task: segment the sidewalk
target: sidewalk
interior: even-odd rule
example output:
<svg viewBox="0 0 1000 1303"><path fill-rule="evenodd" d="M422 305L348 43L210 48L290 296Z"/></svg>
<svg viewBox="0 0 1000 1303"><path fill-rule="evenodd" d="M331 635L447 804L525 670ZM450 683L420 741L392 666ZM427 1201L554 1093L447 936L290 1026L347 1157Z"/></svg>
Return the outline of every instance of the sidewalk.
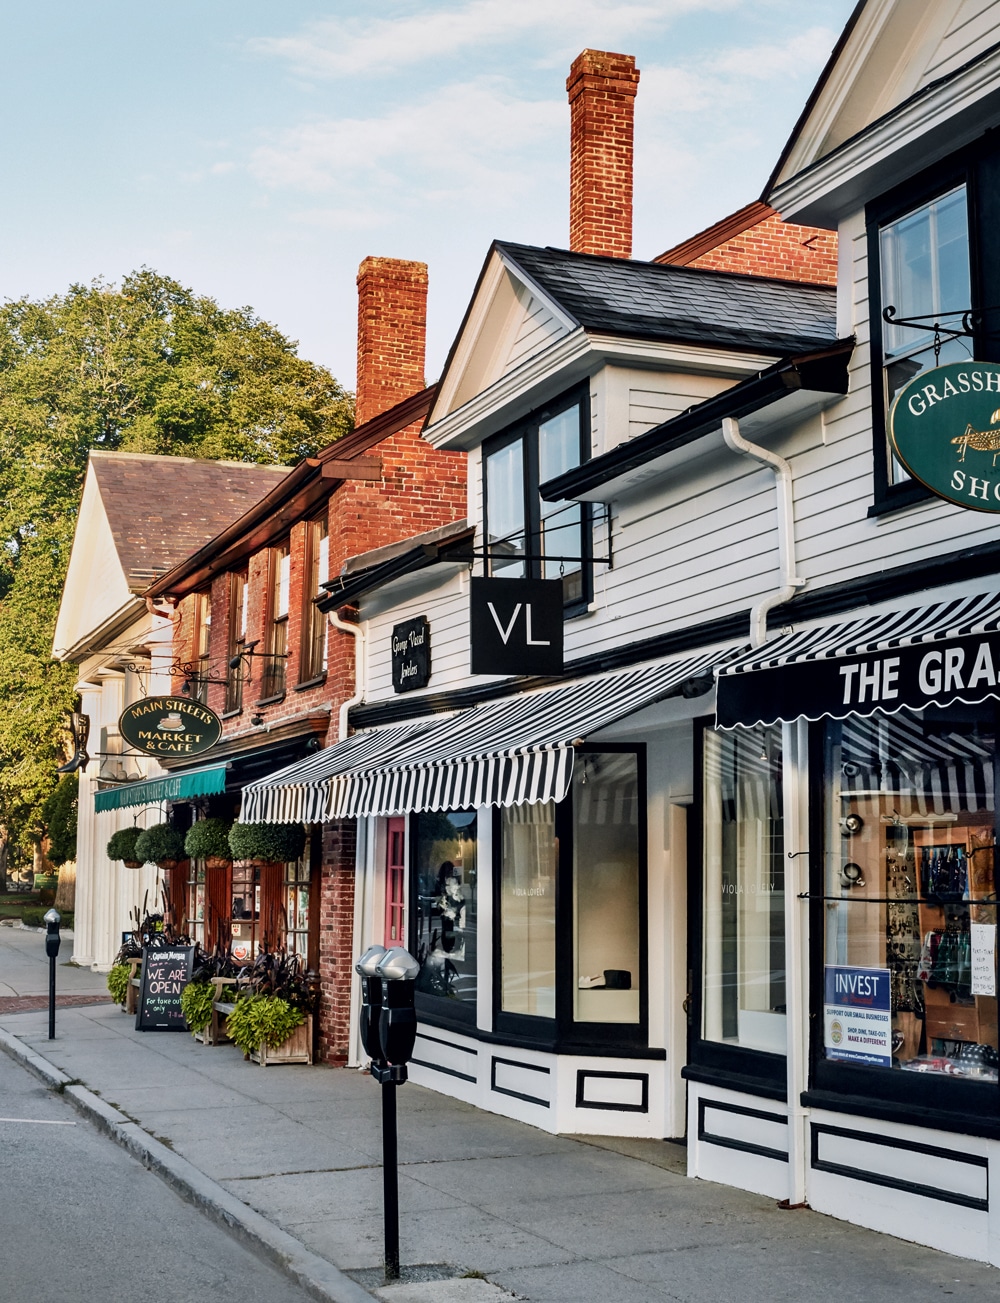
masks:
<svg viewBox="0 0 1000 1303"><path fill-rule="evenodd" d="M379 1297L401 1303L501 1300L505 1290L536 1303L645 1303L679 1299L685 1303L826 1303L832 1293L847 1303L909 1303L946 1294L983 1299L1000 1291L1000 1272L804 1211L781 1211L773 1201L685 1177L683 1148L668 1142L558 1138L408 1084L399 1091L401 1250L404 1264L433 1264L436 1283L379 1289ZM191 1196L210 1209L212 1189L231 1211L216 1214L234 1224L243 1205L369 1290L378 1288L381 1251L380 1090L368 1076L348 1069L251 1066L234 1047L204 1048L187 1035L135 1033L131 1019L109 1004L60 1010L53 1043L43 1013L0 1014L0 1026L57 1068L136 1124L119 1130L148 1138L166 1173L177 1154L209 1179ZM357 1285L343 1280L342 1299L362 1297ZM313 1292L338 1299L337 1272L332 1283Z"/></svg>

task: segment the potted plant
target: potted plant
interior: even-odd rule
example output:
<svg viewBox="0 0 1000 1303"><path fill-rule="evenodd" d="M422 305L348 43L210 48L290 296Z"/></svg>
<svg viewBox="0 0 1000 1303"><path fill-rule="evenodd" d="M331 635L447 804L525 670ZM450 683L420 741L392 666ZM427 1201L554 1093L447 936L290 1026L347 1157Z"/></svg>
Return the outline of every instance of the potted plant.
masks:
<svg viewBox="0 0 1000 1303"><path fill-rule="evenodd" d="M128 994L130 980L132 975L132 966L126 962L116 962L108 972L106 981L108 990L113 1002L125 1006Z"/></svg>
<svg viewBox="0 0 1000 1303"><path fill-rule="evenodd" d="M254 824L235 822L229 832L229 843L233 859L261 864L272 863L285 863L299 859L305 847L305 829L301 823L264 823Z"/></svg>
<svg viewBox="0 0 1000 1303"><path fill-rule="evenodd" d="M204 859L207 868L216 869L225 868L232 862L233 856L229 841L230 822L220 818L207 818L196 821L187 832L184 843L184 852L190 859Z"/></svg>
<svg viewBox="0 0 1000 1303"><path fill-rule="evenodd" d="M107 844L106 852L110 860L121 860L128 868L140 868L143 862L136 852L136 843L143 830L134 826L120 829L113 834Z"/></svg>
<svg viewBox="0 0 1000 1303"><path fill-rule="evenodd" d="M226 1032L247 1057L265 1066L278 1063L312 1063L313 1016L318 996L318 987L315 974L307 971L299 955L265 951L238 977L236 1003L228 1016Z"/></svg>
<svg viewBox="0 0 1000 1303"><path fill-rule="evenodd" d="M184 839L181 833L166 823L160 823L140 831L135 848L135 854L141 861L154 863L163 868L173 868L184 856Z"/></svg>
<svg viewBox="0 0 1000 1303"><path fill-rule="evenodd" d="M207 1045L220 1044L226 1037L224 1031L225 1019L216 1007L226 986L233 985L240 970L227 950L219 945L213 953L207 953L199 946L196 951L191 980L181 992L181 1005L189 1029L194 1037Z"/></svg>

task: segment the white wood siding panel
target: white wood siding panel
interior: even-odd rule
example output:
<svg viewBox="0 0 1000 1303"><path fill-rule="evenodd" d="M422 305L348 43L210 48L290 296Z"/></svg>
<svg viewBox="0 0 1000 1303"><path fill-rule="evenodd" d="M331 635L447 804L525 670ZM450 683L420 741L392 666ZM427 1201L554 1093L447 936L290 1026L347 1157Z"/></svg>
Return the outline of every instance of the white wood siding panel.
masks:
<svg viewBox="0 0 1000 1303"><path fill-rule="evenodd" d="M1000 39L1000 3L996 0L966 0L959 10L920 79L918 86L922 87L937 79L954 71L979 55Z"/></svg>
<svg viewBox="0 0 1000 1303"><path fill-rule="evenodd" d="M566 333L566 329L543 301L521 290L519 297L524 305L524 314L517 328L501 372L506 375L531 357L540 352L556 339Z"/></svg>

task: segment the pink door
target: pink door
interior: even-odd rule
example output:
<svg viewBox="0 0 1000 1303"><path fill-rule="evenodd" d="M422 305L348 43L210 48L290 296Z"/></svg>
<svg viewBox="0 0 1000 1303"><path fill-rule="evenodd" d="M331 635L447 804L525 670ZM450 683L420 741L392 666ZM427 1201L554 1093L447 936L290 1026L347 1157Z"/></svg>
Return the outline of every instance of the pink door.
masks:
<svg viewBox="0 0 1000 1303"><path fill-rule="evenodd" d="M387 838L386 892L385 927L384 944L387 948L404 945L405 825L405 818L397 817L388 819Z"/></svg>

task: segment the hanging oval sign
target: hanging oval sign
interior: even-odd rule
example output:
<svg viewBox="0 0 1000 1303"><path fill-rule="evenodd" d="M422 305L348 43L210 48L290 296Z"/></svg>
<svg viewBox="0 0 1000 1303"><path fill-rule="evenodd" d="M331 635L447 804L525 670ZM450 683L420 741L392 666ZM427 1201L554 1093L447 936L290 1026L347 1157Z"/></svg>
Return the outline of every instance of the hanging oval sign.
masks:
<svg viewBox="0 0 1000 1303"><path fill-rule="evenodd" d="M196 755L208 750L218 742L222 732L222 723L218 716L206 706L185 697L161 696L144 698L125 708L119 720L119 732L133 748L149 754L168 756Z"/></svg>
<svg viewBox="0 0 1000 1303"><path fill-rule="evenodd" d="M919 373L896 395L890 411L889 432L893 453L910 475L946 501L981 511L1000 513L1000 364L970 361L943 365Z"/></svg>

